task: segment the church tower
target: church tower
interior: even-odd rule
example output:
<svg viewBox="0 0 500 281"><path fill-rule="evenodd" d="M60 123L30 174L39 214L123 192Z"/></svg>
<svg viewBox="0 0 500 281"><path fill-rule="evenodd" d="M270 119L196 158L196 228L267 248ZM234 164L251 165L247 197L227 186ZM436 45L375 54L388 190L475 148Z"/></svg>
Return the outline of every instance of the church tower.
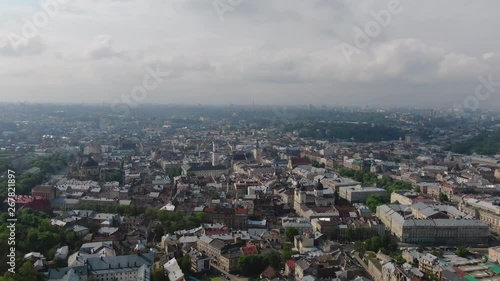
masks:
<svg viewBox="0 0 500 281"><path fill-rule="evenodd" d="M253 153L254 159L259 163L260 163L262 159L261 158L261 149L260 147L259 140L257 140L256 143Z"/></svg>
<svg viewBox="0 0 500 281"><path fill-rule="evenodd" d="M314 194L316 198L321 198L323 197L323 193L324 187L322 183L321 184L320 179L318 179L318 180L315 187Z"/></svg>
<svg viewBox="0 0 500 281"><path fill-rule="evenodd" d="M216 166L217 164L217 159L218 155L217 154L217 150L215 142L213 142L212 145L213 145L212 152L212 166Z"/></svg>
<svg viewBox="0 0 500 281"><path fill-rule="evenodd" d="M306 203L307 196L306 191L304 186L298 182L297 182L295 190L294 199L294 208L298 214L299 212L300 214L301 205Z"/></svg>

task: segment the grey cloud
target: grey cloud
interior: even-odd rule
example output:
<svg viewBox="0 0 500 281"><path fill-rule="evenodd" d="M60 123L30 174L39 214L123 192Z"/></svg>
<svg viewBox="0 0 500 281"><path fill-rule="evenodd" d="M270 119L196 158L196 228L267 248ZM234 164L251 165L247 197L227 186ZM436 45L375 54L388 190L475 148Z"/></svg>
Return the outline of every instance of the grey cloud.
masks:
<svg viewBox="0 0 500 281"><path fill-rule="evenodd" d="M125 92L144 76L145 65L159 65L171 74L157 91L148 97L148 101L188 103L192 101L218 103L253 101L267 103L298 103L315 101L329 103L355 104L386 102L393 105L406 103L453 104L471 94L480 75L500 73L499 38L491 32L491 27L500 24L500 19L494 14L500 7L500 2L487 0L470 2L453 0L433 1L428 0L412 1L401 0L405 9L365 47L348 62L339 46L343 42L353 44L353 28L372 20L371 11L378 11L387 5L387 1L315 0L243 0L220 20L211 0L149 0L139 1L94 0L72 2L50 26L42 32L43 39L33 40L17 55L0 43L0 55L4 61L0 66L0 73L25 73L23 79L11 79L0 75L0 86L13 94L6 98L22 98L37 100L52 101L63 96L76 101L95 100L109 100ZM0 3L0 10L7 11L9 20L0 19L0 34L13 30L24 14ZM33 87L49 93L42 98L32 93ZM88 92L88 95L76 95L73 85L79 85L78 93ZM47 69L43 74L32 70Z"/></svg>
<svg viewBox="0 0 500 281"><path fill-rule="evenodd" d="M29 39L24 38L17 34L11 33L0 37L0 55L9 56L30 56L43 54L46 49L46 45L40 36Z"/></svg>
<svg viewBox="0 0 500 281"><path fill-rule="evenodd" d="M118 58L123 59L127 58L125 54L121 51L114 50L113 41L110 35L100 35L95 38L95 41L91 45L89 50L87 54L89 58L98 60L105 59Z"/></svg>

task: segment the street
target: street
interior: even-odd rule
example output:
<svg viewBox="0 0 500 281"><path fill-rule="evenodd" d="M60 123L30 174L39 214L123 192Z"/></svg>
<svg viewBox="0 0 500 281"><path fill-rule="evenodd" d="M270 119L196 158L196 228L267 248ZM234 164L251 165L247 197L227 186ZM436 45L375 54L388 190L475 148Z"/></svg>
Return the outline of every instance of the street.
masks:
<svg viewBox="0 0 500 281"><path fill-rule="evenodd" d="M243 277L239 277L235 275L227 273L218 267L212 264L211 263L211 267L215 269L219 272L224 274L225 276L229 277L229 280L234 281L249 281L249 278ZM226 277L225 279L227 280Z"/></svg>

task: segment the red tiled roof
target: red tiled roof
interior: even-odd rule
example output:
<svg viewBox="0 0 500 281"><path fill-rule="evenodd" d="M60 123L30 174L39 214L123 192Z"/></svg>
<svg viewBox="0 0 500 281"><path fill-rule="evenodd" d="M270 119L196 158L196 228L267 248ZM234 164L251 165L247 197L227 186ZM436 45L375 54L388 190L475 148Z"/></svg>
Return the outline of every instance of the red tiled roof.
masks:
<svg viewBox="0 0 500 281"><path fill-rule="evenodd" d="M16 204L20 206L19 209L22 208L29 208L39 210L45 210L49 208L50 208L50 201L47 199L43 197L39 196L16 196L14 199ZM8 198L4 200L4 203L8 203L9 199Z"/></svg>
<svg viewBox="0 0 500 281"><path fill-rule="evenodd" d="M247 209L241 208L236 208L235 210L235 214L247 214Z"/></svg>
<svg viewBox="0 0 500 281"><path fill-rule="evenodd" d="M440 184L442 185L442 187L454 189L455 189L458 187L445 183Z"/></svg>
<svg viewBox="0 0 500 281"><path fill-rule="evenodd" d="M455 268L455 272L462 277L463 277L467 274L465 272L457 268Z"/></svg>
<svg viewBox="0 0 500 281"><path fill-rule="evenodd" d="M262 273L261 275L266 278L268 279L272 279L276 277L278 274L276 270L270 266L268 266Z"/></svg>
<svg viewBox="0 0 500 281"><path fill-rule="evenodd" d="M291 160L292 165L306 165L311 164L310 160L309 159L305 157L301 158L296 157L292 157Z"/></svg>
<svg viewBox="0 0 500 281"><path fill-rule="evenodd" d="M295 266L295 260L291 259L286 262L286 266L291 269L293 269Z"/></svg>
<svg viewBox="0 0 500 281"><path fill-rule="evenodd" d="M257 249L255 245L250 246L244 247L241 248L243 255L247 256L248 255L258 254L258 253Z"/></svg>

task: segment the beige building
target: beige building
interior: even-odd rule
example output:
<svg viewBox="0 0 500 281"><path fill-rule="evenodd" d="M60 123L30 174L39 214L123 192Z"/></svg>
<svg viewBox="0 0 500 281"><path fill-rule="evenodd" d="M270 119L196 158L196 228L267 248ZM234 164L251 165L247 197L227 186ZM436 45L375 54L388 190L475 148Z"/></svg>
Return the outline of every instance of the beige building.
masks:
<svg viewBox="0 0 500 281"><path fill-rule="evenodd" d="M210 262L215 265L227 272L232 272L236 271L237 267L237 262L240 256L241 256L240 247L233 244L229 244L219 239L213 239L207 236L203 236L198 239L197 244L197 250L206 255L210 258Z"/></svg>
<svg viewBox="0 0 500 281"><path fill-rule="evenodd" d="M309 252L314 246L314 234L310 233L308 234L300 235L296 235L294 238L294 243L295 249L297 249L301 254Z"/></svg>
<svg viewBox="0 0 500 281"><path fill-rule="evenodd" d="M385 197L387 196L387 192L385 189L374 187L363 187L360 185L355 186L347 186L339 187L339 196L345 199L351 203L366 203L367 198L372 195L379 195Z"/></svg>
<svg viewBox="0 0 500 281"><path fill-rule="evenodd" d="M220 265L219 263L220 268L227 272L233 272L237 271L237 264L239 257L243 254L238 250L239 251L234 250L236 251L229 251L225 253L220 256Z"/></svg>
<svg viewBox="0 0 500 281"><path fill-rule="evenodd" d="M459 206L462 211L472 216L477 219L479 219L487 224L490 228L491 232L496 234L500 234L500 206L495 204L495 202L490 202L473 198L463 198Z"/></svg>
<svg viewBox="0 0 500 281"><path fill-rule="evenodd" d="M431 244L454 245L483 244L487 243L489 234L489 229L488 225L481 221L473 218L451 206L443 205L431 205L423 203L417 203L412 205L384 205L377 207L377 216L391 233L396 236L404 243L420 243Z"/></svg>
<svg viewBox="0 0 500 281"><path fill-rule="evenodd" d="M493 248L489 248L488 252L489 262L493 262L500 263L500 247L491 247Z"/></svg>
<svg viewBox="0 0 500 281"><path fill-rule="evenodd" d="M220 177L221 175L228 174L230 170L226 167L221 165L211 166L213 165L205 165L192 164L188 165L182 165L182 175L187 176L185 175L192 174L196 176L215 177Z"/></svg>

